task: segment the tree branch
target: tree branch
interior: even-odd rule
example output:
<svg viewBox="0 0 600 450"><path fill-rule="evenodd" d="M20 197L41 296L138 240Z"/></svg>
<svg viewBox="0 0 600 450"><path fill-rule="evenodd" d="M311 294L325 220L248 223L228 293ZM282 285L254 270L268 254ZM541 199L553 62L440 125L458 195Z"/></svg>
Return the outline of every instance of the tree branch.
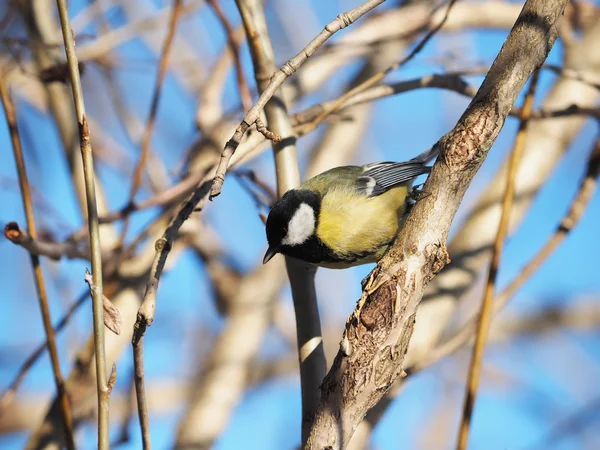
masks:
<svg viewBox="0 0 600 450"><path fill-rule="evenodd" d="M533 101L539 78L539 68L533 73L529 89L524 101L523 111L513 150L509 162L507 173L507 178L500 220L495 241L481 308L478 320L476 338L468 374L466 391L457 445L457 450L465 450L467 446L473 409L477 392L479 385L481 364L493 308L492 302L502 253L509 226L510 215L515 195L515 182L517 171L523 155L527 136L527 125L533 109Z"/></svg>
<svg viewBox="0 0 600 450"><path fill-rule="evenodd" d="M67 0L57 0L62 32L70 75L74 101L79 129L80 145L83 163L87 208L91 257L94 289L92 293L94 335L98 402L98 449L108 450L109 444L109 399L111 391L107 377L105 351L102 282L102 261L94 176L93 157L78 64L73 33L71 29L67 4Z"/></svg>
<svg viewBox="0 0 600 450"><path fill-rule="evenodd" d="M368 0L360 6L338 16L335 20L331 22L299 53L285 64L276 73L263 75L270 77L270 81L266 87L255 105L248 111L232 137L226 144L221 156L213 182L210 194L211 199L220 194L229 162L235 152L248 128L253 125L266 105L286 79L290 76L336 32L350 25L371 10L386 0Z"/></svg>
<svg viewBox="0 0 600 450"><path fill-rule="evenodd" d="M355 428L370 408L377 403L402 372L402 365L413 330L416 311L426 285L448 261L445 243L450 225L465 192L501 129L516 97L533 71L543 63L557 36L557 24L567 1L528 0L477 94L453 130L438 142L441 154L423 188L430 195L420 200L412 210L394 245L376 267L364 293L365 305L358 321L355 315L348 319L339 352L322 386L322 397L306 448L335 450L345 448Z"/></svg>
<svg viewBox="0 0 600 450"><path fill-rule="evenodd" d="M308 436L308 431L318 403L319 386L325 374L326 367L314 280L317 268L301 261L285 258L287 271L290 282L296 318L296 327L302 398L302 443ZM273 145L277 179L277 188L279 196L301 184L296 151L294 131L287 112L287 103L283 92L272 91L271 100L263 106L270 129L276 134L282 137L282 141ZM277 68L275 57L261 0L236 0L246 32L254 67L256 81L262 97L272 83L267 81Z"/></svg>
<svg viewBox="0 0 600 450"><path fill-rule="evenodd" d="M149 157L150 153L150 142L155 125L162 88L167 71L171 50L171 45L174 39L179 17L182 12L182 0L173 0L173 6L169 22L169 26L165 38L161 52L158 65L158 71L151 102L149 116L143 134L141 143L140 156L134 170L132 184L130 190L128 203L126 207L132 206L137 192L141 185L144 168ZM122 247L126 236L129 222L126 216L122 229L118 247Z"/></svg>
<svg viewBox="0 0 600 450"><path fill-rule="evenodd" d="M53 374L61 409L67 448L71 450L75 449L71 408L65 387L64 379L61 371L54 329L52 325L45 282L38 254L29 253L32 266L41 314L49 352ZM17 126L16 114L13 102L4 80L4 75L0 69L0 95L11 139L15 161L17 169L23 206L30 235L34 239L38 238L31 195L22 148Z"/></svg>
<svg viewBox="0 0 600 450"><path fill-rule="evenodd" d="M523 285L543 264L581 220L588 205L596 189L600 172L600 138L595 143L588 160L586 174L579 187L578 191L572 201L567 212L551 237L531 260L523 267L519 273L496 297L493 301L493 315L498 314L514 296ZM406 369L412 373L422 370L465 345L472 337L476 327L476 316L468 321L454 334L425 357Z"/></svg>

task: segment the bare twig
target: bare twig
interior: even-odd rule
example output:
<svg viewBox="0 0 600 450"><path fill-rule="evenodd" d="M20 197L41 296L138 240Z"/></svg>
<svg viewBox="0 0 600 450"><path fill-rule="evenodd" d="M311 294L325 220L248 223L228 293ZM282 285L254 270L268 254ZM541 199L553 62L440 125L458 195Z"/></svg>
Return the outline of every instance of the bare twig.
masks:
<svg viewBox="0 0 600 450"><path fill-rule="evenodd" d="M97 289L92 292L94 334L98 405L98 448L104 450L108 450L109 442L109 404L110 390L108 386L105 355L103 306L102 295L102 262L94 176L93 157L88 124L85 109L74 39L70 24L68 9L66 0L57 0L63 38L67 57L76 112L79 127L80 145L83 163L86 195L93 282Z"/></svg>
<svg viewBox="0 0 600 450"><path fill-rule="evenodd" d="M557 24L567 1L528 0L476 96L459 121L455 128L438 142L441 152L423 188L429 195L416 203L393 246L378 264L365 291L365 303L358 321L354 315L348 319L340 348L329 373L323 381L321 400L306 448L319 449L330 448L334 450L345 448L356 426L368 409L376 404L401 374L404 357L413 331L415 315L426 285L448 261L445 243L451 223L467 188L501 129L516 97L533 71L543 63L557 36Z"/></svg>
<svg viewBox="0 0 600 450"><path fill-rule="evenodd" d="M403 66L415 57L425 46L430 39L443 27L447 20L451 10L457 0L449 0L444 17L437 25L429 30L423 38L413 49L407 56L366 80L344 94L325 109L313 120L302 128L301 133L305 134L317 127L319 123L323 121L329 114L345 102L351 97L375 85L391 72Z"/></svg>
<svg viewBox="0 0 600 450"><path fill-rule="evenodd" d="M23 229L15 222L9 222L4 229L4 236L13 243L22 247L32 255L45 256L54 260L59 260L63 257L70 259L88 259L90 255L88 251L79 248L76 241L72 239L68 239L62 242L48 241L36 239Z"/></svg>
<svg viewBox="0 0 600 450"><path fill-rule="evenodd" d="M315 127L304 127L316 121L318 117L327 110L327 118L334 114L344 117L344 111L348 108L353 106L418 89L443 89L455 92L467 97L474 97L478 89L467 83L461 76L484 73L490 68L475 68L462 71L439 74L433 74L413 79L388 84L384 83L373 86L346 98L345 102L339 102L343 97L312 106L293 115L292 120L298 133L302 135L313 130ZM600 120L600 108L586 107L572 105L565 108L550 110L543 109L532 112L530 119L537 120L575 115L586 115ZM511 110L510 115L517 118L521 117L521 109L514 106Z"/></svg>
<svg viewBox="0 0 600 450"><path fill-rule="evenodd" d="M524 151L527 135L527 126L533 107L533 100L538 81L539 69L533 73L529 90L524 101L523 112L507 172L507 179L500 220L495 241L481 308L473 353L470 365L457 445L457 450L465 450L467 445L469 435L471 419L477 391L479 384L482 358L492 313L492 301L496 284L496 280L505 239L508 232L510 213L514 198L516 174Z"/></svg>
<svg viewBox="0 0 600 450"><path fill-rule="evenodd" d="M274 142L274 143L278 143L281 142L282 138L277 134L267 129L267 128L263 121L258 117L255 122L256 124L256 129L268 139Z"/></svg>
<svg viewBox="0 0 600 450"><path fill-rule="evenodd" d="M65 387L63 376L61 372L59 359L54 330L52 326L46 288L38 254L30 253L30 258L34 273L35 282L38 295L40 309L48 346L54 379L62 411L62 416L65 429L66 446L71 450L75 450L71 408ZM22 200L29 232L33 239L37 239L37 232L32 201L22 149L20 137L18 132L15 109L7 87L4 81L4 75L0 69L0 95L3 106L10 135L17 169Z"/></svg>
<svg viewBox="0 0 600 450"><path fill-rule="evenodd" d="M161 237L155 242L155 255L146 287L143 301L138 311L132 339L134 362L136 392L140 424L145 449L150 449L150 435L145 389L143 355L143 340L146 328L153 323L156 306L156 297L159 281L169 253L178 234L180 228L184 222L197 209L197 205L202 201L202 208L210 187L210 181L206 180L197 188L181 206L179 210Z"/></svg>
<svg viewBox="0 0 600 450"><path fill-rule="evenodd" d="M132 206L135 196L141 185L145 165L149 157L150 149L150 141L155 125L162 88L167 71L171 50L171 45L174 39L179 17L182 11L182 0L173 0L173 6L169 22L169 26L166 34L158 64L158 72L153 93L148 120L144 129L141 144L140 156L135 168L127 206L128 207ZM122 248L126 235L129 221L125 218L118 246Z"/></svg>
<svg viewBox="0 0 600 450"><path fill-rule="evenodd" d="M47 341L46 341L35 349L29 357L27 357L20 367L15 377L4 391L0 397L0 417L4 412L14 398L19 387L28 371L39 358L47 347ZM70 319L80 306L84 304L88 297L87 292L84 292L68 309L65 314L54 328L54 334L59 333L67 324Z"/></svg>
<svg viewBox="0 0 600 450"><path fill-rule="evenodd" d="M227 17L218 0L207 0L207 2L213 10L224 28L227 38L229 47L231 51L236 72L236 78L242 104L245 111L248 111L252 106L252 97L248 82L245 77L240 57L241 39L239 39L236 32Z"/></svg>
<svg viewBox="0 0 600 450"><path fill-rule="evenodd" d="M368 0L360 6L345 13L340 14L336 19L328 24L300 53L283 65L281 69L273 74L267 87L263 91L257 102L248 112L230 140L226 144L217 168L210 194L210 199L219 195L221 191L229 161L240 144L243 136L248 129L257 119L267 103L283 83L290 76L336 32L348 26L357 20L363 15L384 2L386 0ZM268 77L272 74L264 74Z"/></svg>
<svg viewBox="0 0 600 450"><path fill-rule="evenodd" d="M304 133L303 125L314 122L327 110L327 115L340 114L347 108L352 106L417 89L424 89L433 88L450 90L468 97L473 97L478 90L466 82L461 76L466 75L486 73L489 67L440 74L433 74L413 79L387 84L380 84L361 91L351 96L344 96L334 100L324 102L310 107L297 113L292 116L293 123L299 127L299 132Z"/></svg>
<svg viewBox="0 0 600 450"><path fill-rule="evenodd" d="M137 402L138 416L141 431L143 448L145 450L151 450L151 437L149 423L149 418L144 377L144 358L143 335L135 342L137 327L134 331L134 342L133 340L134 350L133 354L134 362L134 382Z"/></svg>

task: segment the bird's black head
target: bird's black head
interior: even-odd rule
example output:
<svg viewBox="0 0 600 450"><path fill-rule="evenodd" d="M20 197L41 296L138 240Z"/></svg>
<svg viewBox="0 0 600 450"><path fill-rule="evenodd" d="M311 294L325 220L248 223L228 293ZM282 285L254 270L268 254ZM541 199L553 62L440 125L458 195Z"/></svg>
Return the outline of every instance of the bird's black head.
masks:
<svg viewBox="0 0 600 450"><path fill-rule="evenodd" d="M320 210L321 198L319 194L305 189L294 189L285 193L274 205L269 214L266 224L266 233L269 247L262 262L267 263L277 252L294 256L298 247L310 240L314 240Z"/></svg>

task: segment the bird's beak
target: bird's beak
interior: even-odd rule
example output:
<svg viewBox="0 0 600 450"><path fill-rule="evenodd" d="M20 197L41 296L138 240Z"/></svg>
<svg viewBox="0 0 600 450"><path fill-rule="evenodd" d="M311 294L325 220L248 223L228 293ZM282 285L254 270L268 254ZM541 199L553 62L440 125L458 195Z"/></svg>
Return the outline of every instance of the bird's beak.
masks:
<svg viewBox="0 0 600 450"><path fill-rule="evenodd" d="M265 264L273 258L278 252L277 248L269 247L267 250L263 259L263 264Z"/></svg>

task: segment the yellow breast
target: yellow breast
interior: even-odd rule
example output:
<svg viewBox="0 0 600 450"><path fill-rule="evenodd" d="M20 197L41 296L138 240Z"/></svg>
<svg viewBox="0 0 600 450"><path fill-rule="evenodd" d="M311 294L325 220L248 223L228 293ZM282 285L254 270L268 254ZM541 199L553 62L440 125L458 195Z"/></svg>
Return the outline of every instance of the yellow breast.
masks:
<svg viewBox="0 0 600 450"><path fill-rule="evenodd" d="M389 243L393 240L401 225L406 205L405 201L408 188L404 185L400 185L379 196L368 198L344 189L332 189L323 197L319 219L317 234L322 242L339 255L371 253L360 263L374 262L382 257Z"/></svg>

